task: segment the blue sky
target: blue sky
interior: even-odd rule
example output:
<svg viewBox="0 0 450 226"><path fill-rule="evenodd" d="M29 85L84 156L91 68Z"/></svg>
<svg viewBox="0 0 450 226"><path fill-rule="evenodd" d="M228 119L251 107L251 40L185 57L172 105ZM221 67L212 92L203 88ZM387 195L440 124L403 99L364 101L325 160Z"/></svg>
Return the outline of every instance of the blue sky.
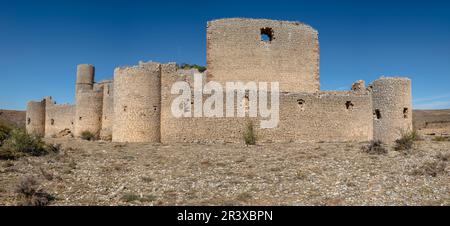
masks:
<svg viewBox="0 0 450 226"><path fill-rule="evenodd" d="M263 18L300 21L315 27L319 32L321 51L321 82L323 90L339 90L348 89L352 82L361 79L370 82L382 75L403 75L413 79L413 95L415 108L429 109L450 108L450 1L331 1L291 1L279 0L237 1L233 0L221 1L178 1L96 0L34 1L0 1L0 109L25 109L27 101L51 95L60 103L73 103L76 64L88 63L96 65L96 80L112 78L114 67L136 64L140 60L150 60L162 62L194 63L206 65L206 21L215 19L233 17Z"/></svg>

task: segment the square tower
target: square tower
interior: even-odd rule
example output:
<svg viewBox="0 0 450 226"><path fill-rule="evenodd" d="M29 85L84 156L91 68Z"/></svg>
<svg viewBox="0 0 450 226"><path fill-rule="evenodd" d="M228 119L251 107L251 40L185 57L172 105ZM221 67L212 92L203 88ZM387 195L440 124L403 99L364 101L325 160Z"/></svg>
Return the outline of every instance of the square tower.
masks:
<svg viewBox="0 0 450 226"><path fill-rule="evenodd" d="M207 48L208 80L224 83L230 81L280 82L280 91L287 92L316 92L320 90L319 68L320 54L318 36L318 32L310 26L301 23L260 19L225 19L208 22L207 33Z"/></svg>

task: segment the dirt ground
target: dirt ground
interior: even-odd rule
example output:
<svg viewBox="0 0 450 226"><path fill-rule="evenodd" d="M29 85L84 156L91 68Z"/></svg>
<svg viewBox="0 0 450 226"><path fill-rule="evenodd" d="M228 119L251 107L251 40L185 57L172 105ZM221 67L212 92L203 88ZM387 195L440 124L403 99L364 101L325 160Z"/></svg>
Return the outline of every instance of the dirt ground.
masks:
<svg viewBox="0 0 450 226"><path fill-rule="evenodd" d="M428 140L416 142L414 149L407 153L391 151L384 155L370 155L361 150L362 143L302 143L268 144L247 147L235 144L194 145L190 144L164 145L140 144L123 144L62 139L52 139L46 141L63 145L59 153L41 157L27 157L14 161L0 161L0 205L16 205L18 201L15 189L20 181L27 176L33 176L39 183L41 188L55 198L49 205L450 205L450 142L444 141L440 142Z"/></svg>

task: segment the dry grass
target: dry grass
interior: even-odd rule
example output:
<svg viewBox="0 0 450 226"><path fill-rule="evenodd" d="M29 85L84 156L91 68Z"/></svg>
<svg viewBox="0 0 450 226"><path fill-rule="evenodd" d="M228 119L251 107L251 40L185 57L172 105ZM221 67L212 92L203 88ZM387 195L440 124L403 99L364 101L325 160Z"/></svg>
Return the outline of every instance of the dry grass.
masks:
<svg viewBox="0 0 450 226"><path fill-rule="evenodd" d="M439 152L436 156L435 158L438 160L445 162L446 162L450 161L450 152L445 153Z"/></svg>
<svg viewBox="0 0 450 226"><path fill-rule="evenodd" d="M235 198L239 201L246 202L250 200L251 198L252 200L252 195L248 192L245 192L241 193Z"/></svg>
<svg viewBox="0 0 450 226"><path fill-rule="evenodd" d="M450 141L450 137L441 136L437 136L432 139L432 140L436 142L446 142Z"/></svg>
<svg viewBox="0 0 450 226"><path fill-rule="evenodd" d="M447 172L450 146L450 142L433 142L425 139L406 156L393 151L386 154L369 155L361 150L361 143L305 143L265 144L250 146L239 144L213 144L205 145L193 144L189 145L181 144L161 145L133 144L119 145L112 143L88 142L70 139L47 139L46 142L62 143L62 150L56 154L37 157L29 156L13 161L0 161L0 180L4 190L0 196L0 205L17 205L17 195L14 191L17 183L26 175L37 175L41 182L34 188L36 193L57 194L58 199L50 202L51 205L422 205L432 203L439 205L450 205L450 197L448 193L450 182ZM45 201L29 201L28 204L45 204ZM49 174L53 174L53 179L49 180ZM403 194L395 197L390 194ZM404 197L416 197L411 200Z"/></svg>
<svg viewBox="0 0 450 226"><path fill-rule="evenodd" d="M53 199L54 201L54 197L47 193L42 190L44 189L39 188L39 184L35 178L31 177L24 177L17 186L15 191L16 191L18 202L17 204L21 206L45 206L49 204Z"/></svg>
<svg viewBox="0 0 450 226"><path fill-rule="evenodd" d="M428 161L426 162L422 165L414 170L413 169L412 175L418 175L427 176L436 177L439 175L444 173L445 172L446 164L445 162L437 160L433 161Z"/></svg>
<svg viewBox="0 0 450 226"><path fill-rule="evenodd" d="M45 170L45 169L41 167L39 168L42 175L45 179L50 181L54 179L54 177L53 173Z"/></svg>
<svg viewBox="0 0 450 226"><path fill-rule="evenodd" d="M417 141L421 140L421 138L417 130L414 130L410 131L406 131L408 132L402 131L401 134L401 138L397 139L395 142L395 144L394 149L397 151L408 151L412 149L415 141Z"/></svg>

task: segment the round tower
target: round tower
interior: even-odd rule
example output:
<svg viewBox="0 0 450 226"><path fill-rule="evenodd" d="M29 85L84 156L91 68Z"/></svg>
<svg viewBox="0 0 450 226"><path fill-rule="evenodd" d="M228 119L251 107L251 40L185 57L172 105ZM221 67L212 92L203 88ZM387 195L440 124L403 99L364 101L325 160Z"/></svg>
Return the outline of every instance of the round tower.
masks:
<svg viewBox="0 0 450 226"><path fill-rule="evenodd" d="M46 105L46 101L45 99L39 102L32 101L28 102L27 106L26 115L26 130L28 134L32 134L40 136L45 136L45 123Z"/></svg>
<svg viewBox="0 0 450 226"><path fill-rule="evenodd" d="M113 142L160 142L161 137L160 132L161 96L161 73L160 64L156 63L139 63L139 65L134 67L120 68L116 68L114 76L114 109Z"/></svg>
<svg viewBox="0 0 450 226"><path fill-rule="evenodd" d="M402 133L409 132L412 130L412 103L411 84L411 80L407 78L393 77L383 77L373 82L372 87L373 108L374 120L374 140L380 140L388 144L393 142L397 139L401 137Z"/></svg>
<svg viewBox="0 0 450 226"><path fill-rule="evenodd" d="M76 94L77 94L81 91L88 91L93 89L94 79L95 69L93 65L85 64L81 64L77 66L77 71L76 90Z"/></svg>
<svg viewBox="0 0 450 226"><path fill-rule="evenodd" d="M76 105L75 116L75 124L74 128L75 136L77 137L81 136L81 132L88 131L98 136L100 132L102 120L102 115L103 93L103 89L99 90L87 91L77 93Z"/></svg>

